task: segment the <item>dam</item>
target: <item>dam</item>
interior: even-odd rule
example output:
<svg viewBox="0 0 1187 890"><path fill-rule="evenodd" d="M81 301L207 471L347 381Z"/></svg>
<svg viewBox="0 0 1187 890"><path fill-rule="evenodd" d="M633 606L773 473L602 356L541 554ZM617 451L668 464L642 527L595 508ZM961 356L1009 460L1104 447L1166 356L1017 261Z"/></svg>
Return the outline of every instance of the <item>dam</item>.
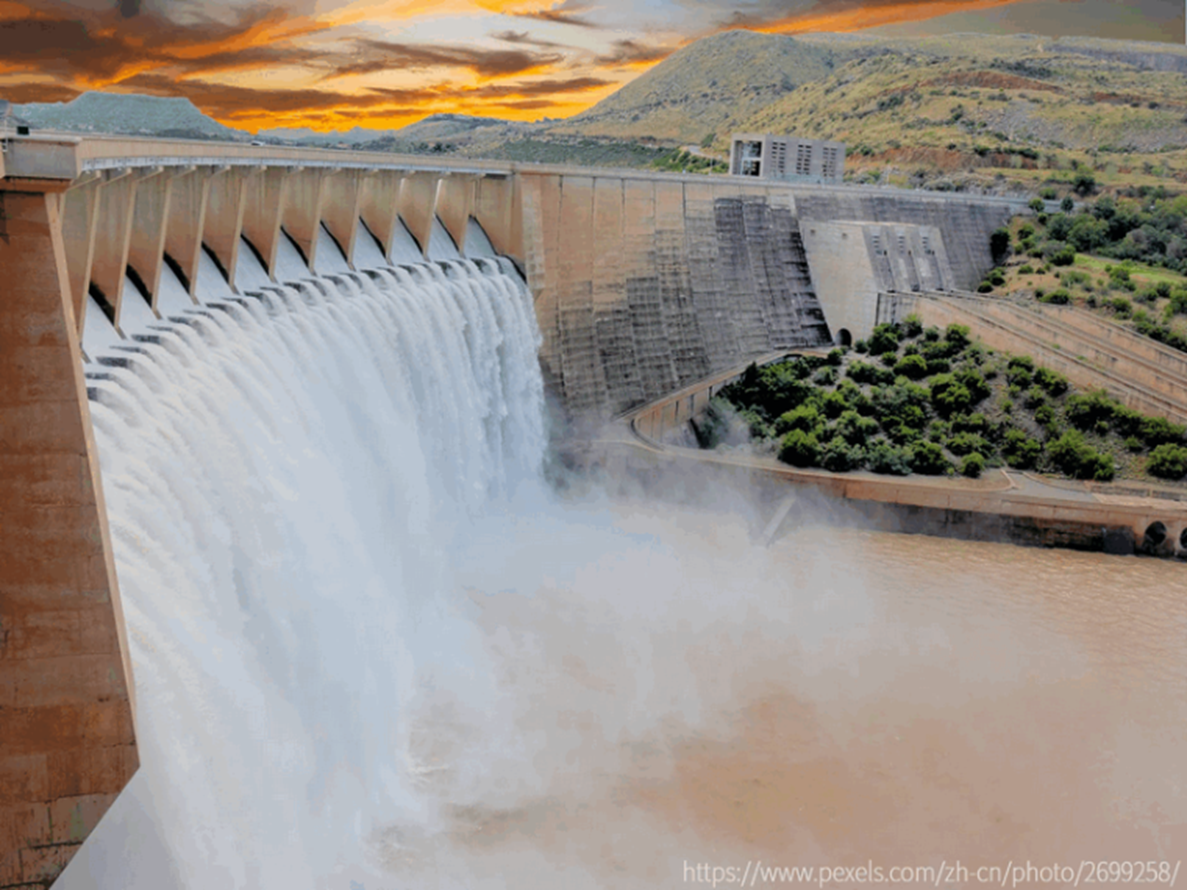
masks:
<svg viewBox="0 0 1187 890"><path fill-rule="evenodd" d="M170 687L159 677L143 678L153 701L136 703L130 651L162 652L160 672L182 678L203 672L284 690L283 705L265 695L248 705L237 738L251 734L255 713L276 739L297 728L323 740L291 761L334 809L391 790L387 764L351 741L360 713L319 710L350 673L341 641L357 636L377 650L410 616L374 599L374 589L411 589L438 570L431 543L416 536L431 522L457 525L489 498L509 498L540 470L546 393L578 430L763 354L864 336L876 321L878 291L971 288L990 264L989 234L1022 205L1002 199L576 168L558 168L206 143L39 136L6 139L0 167L0 265L4 302L0 324L0 508L5 532L0 541L0 887L45 887L61 872L138 769L142 737L172 746ZM253 858L217 839L183 858L215 864L190 876L191 886L300 886L300 874L325 873L325 862L272 860L262 876L241 864ZM255 496L272 505L306 503L318 479L345 479L335 517L361 515L357 528L328 528L295 507L292 521L248 521ZM281 441L305 441L319 422L354 432L355 449L327 465L262 458ZM226 761L224 771L194 765L187 788L193 793L226 775L263 797L288 793L263 761ZM319 599L302 600L301 620L225 624L235 609L280 616L296 573L321 581ZM293 822L243 829L242 842L276 850L309 827ZM173 652L164 627L188 621L208 647ZM317 651L326 677L294 676L282 653ZM366 543L350 569L320 548L325 536ZM177 514L136 515L144 492L170 490ZM204 837L227 813L212 804L178 834ZM230 713L237 702L195 701L185 724L200 728L206 712ZM121 600L128 586L176 591L169 603ZM354 783L339 783L321 750L348 753ZM370 596L344 617L332 607L352 584ZM162 543L177 536L192 538L193 561L177 562ZM248 558L281 551L311 554L303 567ZM244 640L263 654L252 664L234 664L236 645ZM389 441L409 475L365 443ZM340 645L323 651L314 630L325 629ZM167 810L171 804L145 791L136 800ZM395 559L379 559L387 540L401 540ZM383 697L369 687L371 714L383 711ZM101 482L101 469L123 482L110 492ZM390 418L417 418L403 432ZM203 603L207 587L227 598ZM428 624L447 637L450 623Z"/></svg>

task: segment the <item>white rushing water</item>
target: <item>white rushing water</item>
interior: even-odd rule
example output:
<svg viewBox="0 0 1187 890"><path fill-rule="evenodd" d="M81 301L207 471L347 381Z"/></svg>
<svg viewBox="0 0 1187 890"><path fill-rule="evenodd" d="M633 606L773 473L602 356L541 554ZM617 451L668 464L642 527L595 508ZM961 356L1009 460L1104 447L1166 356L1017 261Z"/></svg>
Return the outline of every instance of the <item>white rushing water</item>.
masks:
<svg viewBox="0 0 1187 890"><path fill-rule="evenodd" d="M141 770L62 880L61 887L146 888L314 887L363 856L358 849L377 825L429 819L414 788L426 767L415 757L402 715L426 680L421 664L475 708L483 708L484 674L469 662L468 630L450 597L448 553L481 515L504 509L538 480L545 444L538 334L529 292L504 260L478 259L339 275L219 302L153 326L134 354L109 349L103 368L89 365L92 413L135 673Z"/></svg>

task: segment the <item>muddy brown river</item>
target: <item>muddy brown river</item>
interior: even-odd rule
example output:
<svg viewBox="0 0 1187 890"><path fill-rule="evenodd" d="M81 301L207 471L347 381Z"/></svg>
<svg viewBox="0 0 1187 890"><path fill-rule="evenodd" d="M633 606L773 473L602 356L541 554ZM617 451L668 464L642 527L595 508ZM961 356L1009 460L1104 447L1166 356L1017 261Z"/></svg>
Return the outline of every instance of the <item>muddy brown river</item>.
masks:
<svg viewBox="0 0 1187 890"><path fill-rule="evenodd" d="M1187 883L1177 864L1187 856L1187 564L817 527L788 529L765 550L755 547L745 523L733 517L620 504L602 515L613 530L533 545L523 530L509 546L508 563L546 566L534 591L496 589L479 579L472 590L473 616L505 693L484 716L442 700L419 715L416 751L426 766L424 787L438 802L431 829L392 828L375 842L390 871L417 886L535 887L810 886L1062 886L1074 868L1080 884Z"/></svg>

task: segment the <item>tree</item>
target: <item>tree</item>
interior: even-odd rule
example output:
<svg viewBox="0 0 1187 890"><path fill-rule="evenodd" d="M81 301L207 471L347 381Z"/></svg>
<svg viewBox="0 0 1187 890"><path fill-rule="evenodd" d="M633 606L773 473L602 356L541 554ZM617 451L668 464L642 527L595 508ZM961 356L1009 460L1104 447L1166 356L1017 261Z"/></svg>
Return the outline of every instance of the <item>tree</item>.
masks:
<svg viewBox="0 0 1187 890"><path fill-rule="evenodd" d="M1078 195L1087 196L1095 193L1096 189L1096 183L1095 178L1092 173L1085 170L1080 170L1076 175L1073 181L1073 188Z"/></svg>

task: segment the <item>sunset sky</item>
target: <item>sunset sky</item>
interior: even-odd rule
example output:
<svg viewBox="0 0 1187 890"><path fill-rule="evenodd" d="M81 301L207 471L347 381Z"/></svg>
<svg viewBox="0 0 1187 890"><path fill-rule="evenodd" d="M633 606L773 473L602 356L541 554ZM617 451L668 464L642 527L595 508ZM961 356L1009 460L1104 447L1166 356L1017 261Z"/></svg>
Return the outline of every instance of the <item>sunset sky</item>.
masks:
<svg viewBox="0 0 1187 890"><path fill-rule="evenodd" d="M399 127L432 113L455 112L521 120L568 116L592 105L690 41L725 29L741 27L768 32L852 31L883 26L902 33L940 33L953 30L1099 36L1183 42L1183 0L742 0L728 3L715 0L311 0L0 0L0 97L17 102L65 100L92 89L187 97L220 122L244 129L299 125L323 129Z"/></svg>

